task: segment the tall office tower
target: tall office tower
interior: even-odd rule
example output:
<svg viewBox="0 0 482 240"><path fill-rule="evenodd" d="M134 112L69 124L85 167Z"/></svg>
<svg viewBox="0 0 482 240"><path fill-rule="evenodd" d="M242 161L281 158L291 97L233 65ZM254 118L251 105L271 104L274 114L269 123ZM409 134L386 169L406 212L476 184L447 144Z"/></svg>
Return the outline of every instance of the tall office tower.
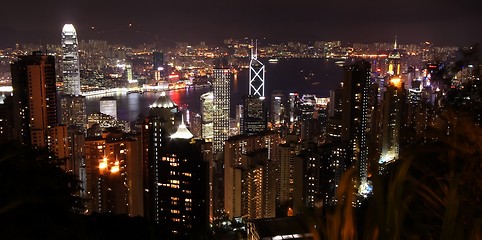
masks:
<svg viewBox="0 0 482 240"><path fill-rule="evenodd" d="M283 112L284 114L284 109L283 102L284 94L280 92L273 92L271 96L271 102L270 121L271 123L274 128L280 127L280 125L284 123Z"/></svg>
<svg viewBox="0 0 482 240"><path fill-rule="evenodd" d="M264 92L265 84L265 67L257 58L257 41L253 47L252 45L251 51L251 55L249 77L249 94L244 100L242 124L241 125L241 134L254 134L258 132L265 131L267 127L266 111L264 104L265 90Z"/></svg>
<svg viewBox="0 0 482 240"><path fill-rule="evenodd" d="M265 94L264 90L265 86L265 67L257 58L257 43L256 41L255 46L251 46L251 58L250 62L249 81L249 95L261 98L263 98L264 100Z"/></svg>
<svg viewBox="0 0 482 240"><path fill-rule="evenodd" d="M368 174L368 168L369 146L368 142L370 125L369 125L371 109L370 103L371 77L370 75L371 67L369 62L363 60L355 63L349 66L345 69L345 77L343 83L342 121L341 141L349 142L348 158L352 165L357 167L358 173L357 186L359 186L359 192L364 194L367 190L368 186L367 178Z"/></svg>
<svg viewBox="0 0 482 240"><path fill-rule="evenodd" d="M61 38L62 54L62 60L61 65L63 84L63 93L60 100L60 115L61 123L68 128L68 143L70 155L67 162L66 170L78 174L81 182L85 182L85 178L83 166L85 166L83 148L84 138L83 134L87 123L85 97L81 96L79 64L78 41L76 31L72 24L65 24L62 30Z"/></svg>
<svg viewBox="0 0 482 240"><path fill-rule="evenodd" d="M391 75L395 75L397 76L401 74L401 66L400 62L401 54L398 48L397 41L397 37L395 37L394 48L389 54L388 57L388 74Z"/></svg>
<svg viewBox="0 0 482 240"><path fill-rule="evenodd" d="M144 164L145 169L144 174L145 187L150 191L145 191L145 213L148 218L157 222L159 222L161 217L158 208L156 207L159 202L160 195L164 193L159 192L158 181L161 176L159 174L161 170L160 167L161 157L163 153L163 147L168 143L171 134L175 133L177 123L181 117L181 113L175 103L163 91L160 96L154 103L150 105L148 123L144 127L145 144L144 145L145 151L148 155L147 160Z"/></svg>
<svg viewBox="0 0 482 240"><path fill-rule="evenodd" d="M241 134L246 134L250 135L258 133L266 130L267 126L266 111L265 112L264 101L260 97L249 95L244 99L243 114L241 129Z"/></svg>
<svg viewBox="0 0 482 240"><path fill-rule="evenodd" d="M159 153L159 157L156 182L158 195L155 204L155 213L157 217L156 221L169 230L172 238L188 239L193 238L197 234L206 232L208 228L208 173L207 162L203 159L203 155L201 147L202 142L192 142L193 136L186 127L184 123L181 123L178 129L170 138Z"/></svg>
<svg viewBox="0 0 482 240"><path fill-rule="evenodd" d="M219 154L223 151L224 143L228 139L229 129L230 105L230 73L229 69L225 68L215 68L213 74L213 110L213 152L215 155Z"/></svg>
<svg viewBox="0 0 482 240"><path fill-rule="evenodd" d="M142 182L142 157L141 140L139 136L126 134L119 130L110 130L97 137L89 137L85 139L85 172L86 170L85 194L88 213L99 212L119 214L127 214L131 216L143 216L143 204L142 195L143 191Z"/></svg>
<svg viewBox="0 0 482 240"><path fill-rule="evenodd" d="M382 147L381 156L379 162L381 164L386 164L399 158L400 131L401 129L402 112L405 95L403 84L401 79L397 77L392 77L386 90L384 93L382 104L382 119L381 123L382 135L381 141Z"/></svg>
<svg viewBox="0 0 482 240"><path fill-rule="evenodd" d="M202 131L202 138L206 140L207 141L212 141L213 135L213 126L214 104L214 97L213 92L209 92L204 94L200 96L201 104L201 109Z"/></svg>
<svg viewBox="0 0 482 240"><path fill-rule="evenodd" d="M102 97L100 100L99 105L100 103L100 112L114 117L116 120L117 118L117 106L115 97Z"/></svg>
<svg viewBox="0 0 482 240"><path fill-rule="evenodd" d="M213 207L215 212L214 218L223 214L222 212L223 206L223 160L222 162L224 145L229 136L230 124L230 78L230 71L226 68L214 68L213 71L213 141L212 149L213 157L212 159L214 161L210 163L210 172L214 173L210 177L210 181L212 184Z"/></svg>
<svg viewBox="0 0 482 240"><path fill-rule="evenodd" d="M251 135L241 135L230 137L226 144L224 155L224 209L229 218L241 217L249 219L275 217L276 189L276 159L278 146L281 141L280 135L276 132L270 131Z"/></svg>
<svg viewBox="0 0 482 240"><path fill-rule="evenodd" d="M68 95L72 95L76 96L81 94L80 83L79 61L78 46L78 42L76 30L72 24L65 24L62 30L62 37L61 42L63 55L62 58L62 68L64 88L64 94Z"/></svg>
<svg viewBox="0 0 482 240"><path fill-rule="evenodd" d="M11 65L11 69L13 92L13 108L14 138L20 142L27 145L39 147L50 147L51 141L51 129L57 125L56 85L55 65L55 57L44 55L40 52L33 52L32 55L19 57L19 60Z"/></svg>

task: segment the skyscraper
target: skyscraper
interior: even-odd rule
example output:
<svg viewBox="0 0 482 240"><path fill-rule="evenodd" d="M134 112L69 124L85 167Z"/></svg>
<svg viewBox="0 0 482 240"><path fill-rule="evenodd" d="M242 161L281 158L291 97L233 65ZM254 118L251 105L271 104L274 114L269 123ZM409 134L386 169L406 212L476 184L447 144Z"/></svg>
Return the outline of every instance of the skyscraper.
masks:
<svg viewBox="0 0 482 240"><path fill-rule="evenodd" d="M224 209L229 218L242 217L247 219L275 217L276 189L275 173L276 169L275 160L278 150L278 146L281 140L280 135L275 132L267 131L253 135L239 135L231 137L227 140L224 155Z"/></svg>
<svg viewBox="0 0 482 240"><path fill-rule="evenodd" d="M76 30L72 24L65 24L62 30L62 37L61 42L63 55L62 58L62 68L64 88L64 94L71 95L81 95L80 82L79 62L78 47L78 42Z"/></svg>
<svg viewBox="0 0 482 240"><path fill-rule="evenodd" d="M11 65L12 82L13 90L13 106L14 114L13 118L14 126L14 138L20 142L27 145L39 147L46 147L50 145L51 129L57 125L56 82L55 69L55 57L44 55L40 52L33 52L32 55L19 57L19 60Z"/></svg>
<svg viewBox="0 0 482 240"><path fill-rule="evenodd" d="M213 106L214 110L213 115L213 153L216 155L222 152L225 141L228 139L229 129L230 105L230 72L228 68L215 68L213 71L214 80L213 78Z"/></svg>
<svg viewBox="0 0 482 240"><path fill-rule="evenodd" d="M212 141L213 135L213 121L214 107L213 102L214 97L213 92L209 92L204 94L200 96L201 104L201 110L202 132L202 138L206 140L207 141Z"/></svg>
<svg viewBox="0 0 482 240"><path fill-rule="evenodd" d="M343 82L342 122L341 140L349 143L349 150L348 152L349 162L358 169L358 179L357 183L359 187L359 191L365 191L367 186L368 168L369 146L368 142L370 114L370 98L371 80L370 75L371 67L369 62L363 60L355 63L349 66L345 69L345 78Z"/></svg>
<svg viewBox="0 0 482 240"><path fill-rule="evenodd" d="M266 130L267 126L267 121L265 111L264 101L265 73L265 67L257 58L257 41L254 46L251 46L251 55L249 77L249 94L244 100L242 124L241 125L241 134L252 134Z"/></svg>
<svg viewBox="0 0 482 240"><path fill-rule="evenodd" d="M157 221L168 230L173 238L190 239L197 233L205 232L208 227L208 184L207 177L208 173L207 164L204 160L201 148L201 142L197 142L191 141L193 136L182 122L175 133L169 136L170 138L162 148L162 152L159 152L156 187L158 192L155 210L158 215Z"/></svg>
<svg viewBox="0 0 482 240"><path fill-rule="evenodd" d="M81 96L79 63L78 42L76 30L72 24L65 24L62 30L61 44L62 46L62 61L61 65L63 84L63 92L61 100L61 115L62 123L70 127L79 127L81 130L85 128L86 121L85 106L85 98Z"/></svg>
<svg viewBox="0 0 482 240"><path fill-rule="evenodd" d="M145 213L147 217L159 223L164 216L159 215L161 210L159 207L162 192L159 192L158 182L161 177L160 172L162 154L165 154L163 147L168 143L171 135L176 129L176 123L181 115L177 105L163 92L162 92L160 97L152 104L150 105L148 123L144 128L144 135L147 141L144 145L145 151L147 155L147 162L144 163L144 186L150 190L145 192Z"/></svg>
<svg viewBox="0 0 482 240"><path fill-rule="evenodd" d="M256 96L248 95L244 100L243 115L241 129L241 133L251 135L260 132L265 131L267 127L267 122L265 109L264 102L260 97Z"/></svg>
<svg viewBox="0 0 482 240"><path fill-rule="evenodd" d="M212 154L213 158L210 160L209 169L210 174L209 179L211 186L211 191L213 211L213 217L215 218L220 215L223 208L223 160L222 154L225 142L228 139L230 127L230 72L228 68L221 68L213 68L213 135Z"/></svg>
<svg viewBox="0 0 482 240"><path fill-rule="evenodd" d="M67 163L67 170L78 174L81 182L85 183L85 163L83 148L84 138L84 131L87 123L85 97L81 96L79 64L78 43L76 30L72 24L65 24L62 30L61 38L62 54L62 60L61 65L63 85L63 93L60 100L60 113L61 123L68 128L68 138L70 153L69 160Z"/></svg>
<svg viewBox="0 0 482 240"><path fill-rule="evenodd" d="M383 164L398 159L399 155L400 132L402 116L402 108L405 96L404 88L401 79L397 77L392 77L384 94L382 105L382 122L381 120L382 137L381 141L382 145L381 157L379 163Z"/></svg>
<svg viewBox="0 0 482 240"><path fill-rule="evenodd" d="M397 38L395 35L394 49L389 53L388 58L388 74L391 75L397 75L397 76L401 74L401 66L400 62L401 54L398 48L397 39Z"/></svg>
<svg viewBox="0 0 482 240"><path fill-rule="evenodd" d="M254 96L265 98L264 86L265 88L265 67L257 58L257 43L256 41L255 46L251 46L251 58L250 62L249 81L249 95Z"/></svg>

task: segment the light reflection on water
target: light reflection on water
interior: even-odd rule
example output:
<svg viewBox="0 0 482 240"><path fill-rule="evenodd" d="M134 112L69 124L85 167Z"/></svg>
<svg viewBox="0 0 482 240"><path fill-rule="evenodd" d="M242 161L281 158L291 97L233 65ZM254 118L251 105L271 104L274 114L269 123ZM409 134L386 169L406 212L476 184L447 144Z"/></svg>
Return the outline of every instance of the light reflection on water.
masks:
<svg viewBox="0 0 482 240"><path fill-rule="evenodd" d="M284 59L276 64L271 64L267 63L267 59L261 60L266 66L266 96L269 102L270 93L274 90L280 90L286 92L290 92L297 91L301 93L311 93L321 96L329 96L329 89L335 89L339 84L342 79L342 70L332 61L328 61L321 59ZM148 106L157 100L161 93L147 92L143 94L136 93L112 95L117 99L117 109L119 119L130 121L135 121L140 113L148 116ZM210 90L210 86L196 89L191 88L169 91L167 93L178 106L187 106L191 112L199 112L200 106L200 96ZM231 115L234 115L235 105L241 104L241 100L248 92L248 78L249 71L243 68L233 79L231 86ZM87 114L99 111L99 101L102 96L88 97L86 102Z"/></svg>

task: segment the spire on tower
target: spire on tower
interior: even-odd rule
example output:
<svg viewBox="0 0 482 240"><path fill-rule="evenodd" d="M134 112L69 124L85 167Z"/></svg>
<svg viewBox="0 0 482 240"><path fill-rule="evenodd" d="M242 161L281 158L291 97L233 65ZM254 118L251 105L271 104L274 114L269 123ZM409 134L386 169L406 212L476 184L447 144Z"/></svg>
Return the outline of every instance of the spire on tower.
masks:
<svg viewBox="0 0 482 240"><path fill-rule="evenodd" d="M394 49L397 49L398 45L397 44L397 36L395 36Z"/></svg>
<svg viewBox="0 0 482 240"><path fill-rule="evenodd" d="M254 44L253 45L253 40L251 40L251 59L257 59L257 39L256 39ZM254 48L254 52L253 50Z"/></svg>

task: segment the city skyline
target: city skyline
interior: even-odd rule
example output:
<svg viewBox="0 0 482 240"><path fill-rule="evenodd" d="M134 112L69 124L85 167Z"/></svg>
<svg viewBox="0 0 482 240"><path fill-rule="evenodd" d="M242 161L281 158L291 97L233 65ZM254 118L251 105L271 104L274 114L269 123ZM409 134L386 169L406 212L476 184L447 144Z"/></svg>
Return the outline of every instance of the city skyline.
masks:
<svg viewBox="0 0 482 240"><path fill-rule="evenodd" d="M46 43L58 43L58 30L66 23L72 23L77 29L80 39L98 39L112 41L123 41L132 45L148 42L158 42L164 45L172 45L178 41L204 41L219 42L226 38L233 37L237 38L244 37L283 41L309 41L339 39L345 42L358 42L391 41L395 35L400 36L400 43L432 41L439 44L458 45L468 45L482 41L482 34L474 30L482 20L476 9L477 3L473 0L464 1L458 4L439 2L416 2L412 0L403 3L374 1L363 3L326 2L306 1L302 3L265 1L256 4L256 8L252 9L250 3L238 1L222 2L214 0L196 3L174 2L163 3L144 0L134 4L116 5L100 2L93 3L89 0L76 3L53 1L42 3L31 3L29 8L25 9L17 2L3 3L4 9L12 9L2 14L3 19L15 19L15 21L3 21L0 25L0 32L3 37L0 41L0 47L12 46L19 42ZM16 17L20 10L26 17ZM49 9L49 11L38 11L41 9Z"/></svg>

